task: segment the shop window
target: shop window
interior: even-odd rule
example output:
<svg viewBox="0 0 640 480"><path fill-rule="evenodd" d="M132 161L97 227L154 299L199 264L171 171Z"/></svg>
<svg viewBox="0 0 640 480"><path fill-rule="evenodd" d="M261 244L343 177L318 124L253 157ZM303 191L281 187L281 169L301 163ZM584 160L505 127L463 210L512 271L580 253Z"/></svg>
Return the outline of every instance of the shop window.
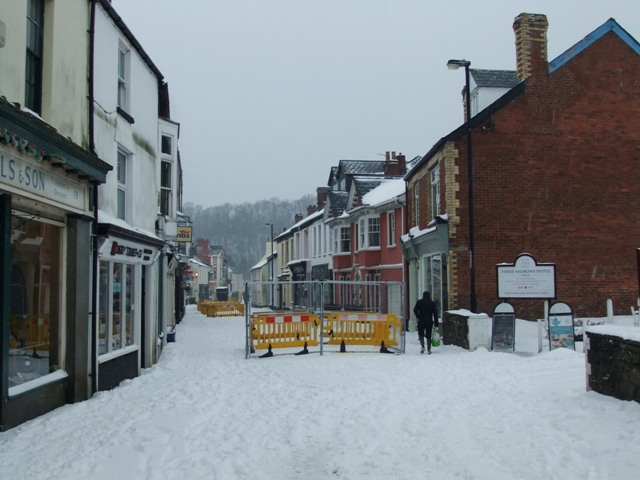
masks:
<svg viewBox="0 0 640 480"><path fill-rule="evenodd" d="M100 261L99 278L99 305L98 309L99 321L99 354L104 354L122 349L135 343L134 333L135 329L134 314L135 284L135 265L117 262Z"/></svg>
<svg viewBox="0 0 640 480"><path fill-rule="evenodd" d="M61 349L61 324L60 309L63 299L64 292L61 286L61 245L62 227L31 219L31 215L11 215L11 257L10 290L9 363L8 361L9 387L19 385L46 375L64 367L62 361L64 354Z"/></svg>

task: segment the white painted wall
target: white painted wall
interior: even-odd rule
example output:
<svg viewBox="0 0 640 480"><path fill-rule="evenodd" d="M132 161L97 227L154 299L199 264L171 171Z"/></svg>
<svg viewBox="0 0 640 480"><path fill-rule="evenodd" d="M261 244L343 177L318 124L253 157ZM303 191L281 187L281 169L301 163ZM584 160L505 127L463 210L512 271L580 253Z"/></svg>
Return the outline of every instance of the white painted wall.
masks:
<svg viewBox="0 0 640 480"><path fill-rule="evenodd" d="M43 89L41 117L62 135L69 138L86 149L90 148L88 136L88 67L90 3L86 0L45 1L43 68ZM0 51L0 95L4 96L10 101L24 105L25 99L27 1L0 0L0 20L6 25L6 44Z"/></svg>
<svg viewBox="0 0 640 480"><path fill-rule="evenodd" d="M127 224L155 233L155 221L157 217L159 184L158 161L158 80L99 4L96 11L94 76L95 140L96 148L100 157L114 166L114 172L108 175L106 184L100 187L99 194L100 208L117 218L117 177L115 173L118 145L130 153L127 186L128 197L126 217ZM130 57L128 86L130 103L128 114L134 118L133 125L117 113L118 51L121 42L129 49Z"/></svg>

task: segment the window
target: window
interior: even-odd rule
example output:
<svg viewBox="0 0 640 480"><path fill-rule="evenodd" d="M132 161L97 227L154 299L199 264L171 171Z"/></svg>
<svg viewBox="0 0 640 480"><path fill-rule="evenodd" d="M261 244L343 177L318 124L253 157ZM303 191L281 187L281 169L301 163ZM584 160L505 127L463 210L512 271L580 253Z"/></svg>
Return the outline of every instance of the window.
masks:
<svg viewBox="0 0 640 480"><path fill-rule="evenodd" d="M124 111L129 111L129 101L128 84L129 78L128 74L129 70L129 51L124 45L120 44L118 52L118 85L117 106Z"/></svg>
<svg viewBox="0 0 640 480"><path fill-rule="evenodd" d="M380 247L380 217L374 217L372 218L368 218L368 243L367 247Z"/></svg>
<svg viewBox="0 0 640 480"><path fill-rule="evenodd" d="M440 189L439 168L437 163L430 171L430 178L431 180L430 185L431 207L431 214L433 219L440 214Z"/></svg>
<svg viewBox="0 0 640 480"><path fill-rule="evenodd" d="M395 246L396 233L395 216L395 212L388 212L387 219L387 236L388 234L387 245L390 246Z"/></svg>
<svg viewBox="0 0 640 480"><path fill-rule="evenodd" d="M29 0L27 8L27 45L25 106L35 112L41 115L42 99L42 79L43 57L43 39L44 17L44 0Z"/></svg>
<svg viewBox="0 0 640 480"><path fill-rule="evenodd" d="M61 340L62 332L61 306L64 298L64 290L62 286L62 243L63 229L59 226L34 220L32 215L24 215L13 211L11 218L11 269L10 273L8 347L8 376L9 388L34 380L64 368L64 352Z"/></svg>
<svg viewBox="0 0 640 480"><path fill-rule="evenodd" d="M117 155L117 214L119 219L126 220L127 196L126 194L127 190L127 177L128 155L122 150L118 148Z"/></svg>
<svg viewBox="0 0 640 480"><path fill-rule="evenodd" d="M359 219L358 226L358 249L361 249L380 246L380 217L365 217Z"/></svg>
<svg viewBox="0 0 640 480"><path fill-rule="evenodd" d="M414 185L413 190L413 214L414 226L419 226L419 181Z"/></svg>
<svg viewBox="0 0 640 480"><path fill-rule="evenodd" d="M351 237L350 227L339 227L340 235L340 243L338 252L343 253L350 253L351 249L350 243Z"/></svg>
<svg viewBox="0 0 640 480"><path fill-rule="evenodd" d="M162 135L161 138L161 152L166 155L171 156L173 151L172 148L172 137L166 135Z"/></svg>
<svg viewBox="0 0 640 480"><path fill-rule="evenodd" d="M160 212L164 215L171 215L172 185L171 177L172 169L172 162L165 161L161 161L161 175L160 208Z"/></svg>
<svg viewBox="0 0 640 480"><path fill-rule="evenodd" d="M99 294L98 305L99 327L98 338L99 354L104 354L130 346L135 343L134 332L135 274L137 266L130 264L117 262L101 261L99 275Z"/></svg>

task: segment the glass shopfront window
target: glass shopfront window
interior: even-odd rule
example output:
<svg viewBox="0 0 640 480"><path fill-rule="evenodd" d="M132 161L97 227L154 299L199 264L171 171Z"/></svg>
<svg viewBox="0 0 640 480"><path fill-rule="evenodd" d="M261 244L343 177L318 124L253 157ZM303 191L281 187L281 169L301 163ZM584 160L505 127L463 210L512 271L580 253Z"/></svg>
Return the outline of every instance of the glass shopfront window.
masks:
<svg viewBox="0 0 640 480"><path fill-rule="evenodd" d="M99 354L104 354L122 349L135 344L134 330L135 280L136 265L118 262L101 261L99 277Z"/></svg>
<svg viewBox="0 0 640 480"><path fill-rule="evenodd" d="M33 215L19 214L11 215L11 250L9 360L8 370L9 376L9 387L19 385L46 375L64 367L62 363L63 355L61 343L61 308L62 282L61 249L62 227L34 219Z"/></svg>

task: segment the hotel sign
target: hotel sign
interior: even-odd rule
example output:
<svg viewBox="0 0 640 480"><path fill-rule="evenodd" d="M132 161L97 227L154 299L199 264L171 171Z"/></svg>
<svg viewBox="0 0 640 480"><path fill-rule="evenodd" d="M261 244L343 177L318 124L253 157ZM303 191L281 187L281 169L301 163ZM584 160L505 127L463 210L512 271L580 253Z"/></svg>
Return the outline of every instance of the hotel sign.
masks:
<svg viewBox="0 0 640 480"><path fill-rule="evenodd" d="M26 155L9 153L5 150L0 150L0 186L14 193L24 194L33 198L48 200L47 203L60 204L82 211L86 211L87 187L78 182L72 181L68 177L51 172L48 165L29 160Z"/></svg>
<svg viewBox="0 0 640 480"><path fill-rule="evenodd" d="M526 298L535 299L552 299L556 297L556 287L555 264L550 263L538 264L532 256L526 253L519 255L514 264L497 264L498 292L498 298L512 299L517 298L522 299Z"/></svg>

